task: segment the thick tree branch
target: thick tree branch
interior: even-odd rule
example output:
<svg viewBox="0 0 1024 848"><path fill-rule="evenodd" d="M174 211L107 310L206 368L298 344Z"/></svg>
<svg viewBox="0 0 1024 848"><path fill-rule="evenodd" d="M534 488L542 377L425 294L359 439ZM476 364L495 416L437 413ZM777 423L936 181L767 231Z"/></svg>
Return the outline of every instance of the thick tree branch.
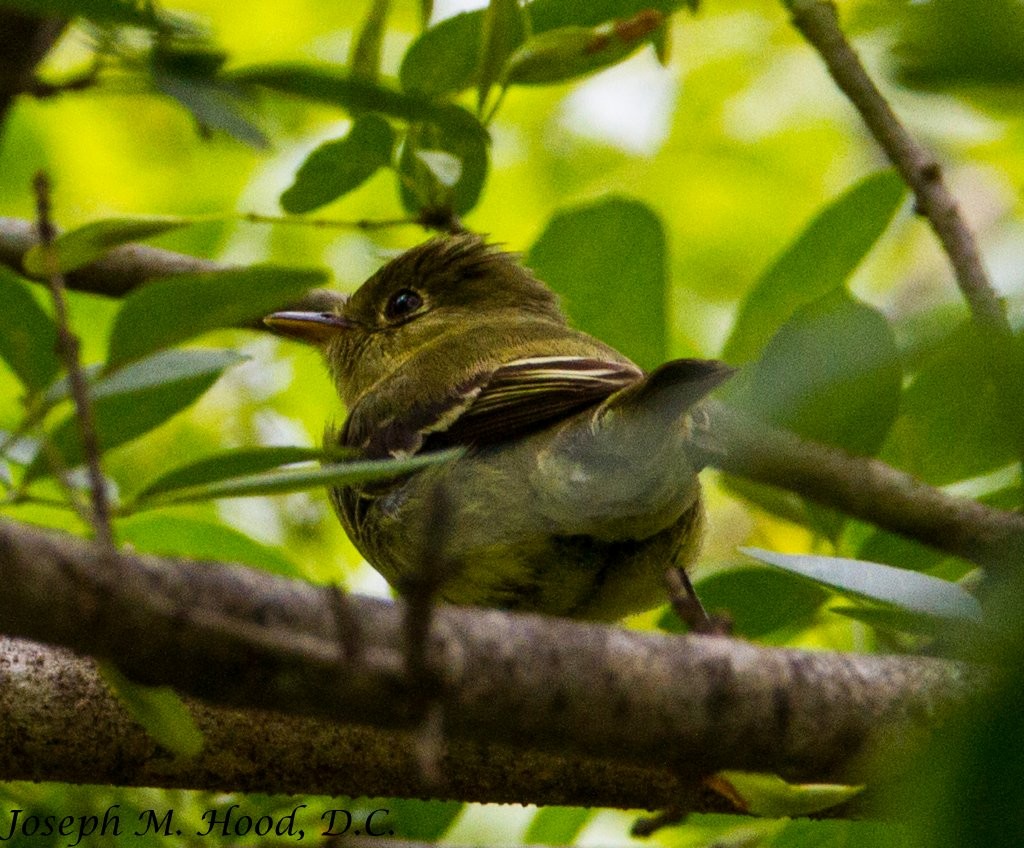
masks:
<svg viewBox="0 0 1024 848"><path fill-rule="evenodd" d="M435 611L428 653L440 676L446 740L471 745L493 745L572 758L581 757L693 777L726 768L773 771L801 781L853 775L858 757L893 733L935 730L948 707L973 695L984 675L960 664L931 658L867 656L761 648L722 637L676 637L489 610L443 607ZM401 604L356 597L348 599L363 649L355 660L340 649L332 598L323 589L238 567L119 555L114 569L96 544L0 522L0 628L9 635L57 644L113 663L137 682L172 686L186 694L226 707L271 710L396 731L412 728L419 704L404 675L405 643Z"/></svg>

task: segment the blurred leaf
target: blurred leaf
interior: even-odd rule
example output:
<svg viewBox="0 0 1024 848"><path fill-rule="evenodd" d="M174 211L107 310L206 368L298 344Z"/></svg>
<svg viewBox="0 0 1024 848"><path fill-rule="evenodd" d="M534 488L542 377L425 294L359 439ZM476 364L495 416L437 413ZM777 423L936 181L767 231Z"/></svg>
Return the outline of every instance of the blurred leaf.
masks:
<svg viewBox="0 0 1024 848"><path fill-rule="evenodd" d="M416 150L414 154L428 169L436 180L447 189L456 185L462 175L462 163L459 158L441 150Z"/></svg>
<svg viewBox="0 0 1024 848"><path fill-rule="evenodd" d="M224 525L178 516L149 514L134 516L118 521L117 536L121 543L131 545L136 551L163 556L246 564L284 577L303 578L303 572L278 549L261 544L240 532Z"/></svg>
<svg viewBox="0 0 1024 848"><path fill-rule="evenodd" d="M133 218L116 218L96 221L66 232L57 237L54 243L59 270L66 273L90 264L100 258L112 249L123 244L148 238L193 224L190 218L172 217L137 217ZM23 259L23 265L28 273L37 277L45 277L49 274L44 257L44 246L37 244L28 250Z"/></svg>
<svg viewBox="0 0 1024 848"><path fill-rule="evenodd" d="M433 12L433 0L420 0L420 12L421 24L423 28L426 28L429 22Z"/></svg>
<svg viewBox="0 0 1024 848"><path fill-rule="evenodd" d="M441 838L449 829L466 805L459 801L429 801L401 798L370 800L371 808L382 807L389 809L394 822L395 836L401 839L432 842Z"/></svg>
<svg viewBox="0 0 1024 848"><path fill-rule="evenodd" d="M998 394L990 378L991 370L973 323L969 321L943 342L934 358L923 367L903 394L900 412L882 456L886 460L934 485L942 485L977 476L1002 467L1016 458L1012 442L1000 410Z"/></svg>
<svg viewBox="0 0 1024 848"><path fill-rule="evenodd" d="M6 268L0 266L0 303L4 304L0 310L0 356L31 393L45 388L55 377L60 366L56 351L56 328L52 320L30 293L27 283Z"/></svg>
<svg viewBox="0 0 1024 848"><path fill-rule="evenodd" d="M198 399L217 379L226 368L245 358L232 351L197 349L165 351L139 361L118 370L90 385L96 431L101 451L108 451L157 427ZM49 442L67 468L75 467L84 461L77 417L72 413L53 428L48 435ZM26 470L25 482L51 473L46 452L41 451Z"/></svg>
<svg viewBox="0 0 1024 848"><path fill-rule="evenodd" d="M922 574L877 563L816 555L784 554L753 548L740 548L741 552L770 565L808 578L848 596L887 604L915 613L946 619L981 620L981 607L977 600L957 584Z"/></svg>
<svg viewBox="0 0 1024 848"><path fill-rule="evenodd" d="M263 447L231 449L214 454L172 469L143 487L138 496L150 497L164 492L252 474L295 463L328 458L338 459L342 453L350 453L339 448L329 452L319 448L286 447Z"/></svg>
<svg viewBox="0 0 1024 848"><path fill-rule="evenodd" d="M240 83L261 86L285 93L338 106L352 113L379 112L411 123L422 122L435 125L451 135L483 143L487 138L487 132L471 113L456 104L438 103L420 95L401 92L382 84L353 77L336 67L294 63L282 63L245 68L228 73L227 77Z"/></svg>
<svg viewBox="0 0 1024 848"><path fill-rule="evenodd" d="M775 818L790 817L806 817L850 800L862 792L865 787L836 784L792 784L775 775L746 772L727 771L722 774L749 804L751 813L756 816Z"/></svg>
<svg viewBox="0 0 1024 848"><path fill-rule="evenodd" d="M295 269L271 266L252 266L205 273L177 275L154 280L135 290L125 298L115 318L109 341L108 364L113 365L146 355L156 350L178 344L213 329L236 326L259 319L275 309L293 302L309 289L328 281L324 271L309 269Z"/></svg>
<svg viewBox="0 0 1024 848"><path fill-rule="evenodd" d="M458 134L452 134L432 125L419 124L409 127L399 163L399 171L403 178L400 182L400 195L404 208L415 214L436 210L465 214L476 205L483 187L488 168L488 150L482 140ZM454 165L457 160L459 173L452 185L445 184L454 175ZM452 158L446 169L441 157L445 154ZM439 178L438 169L444 179Z"/></svg>
<svg viewBox="0 0 1024 848"><path fill-rule="evenodd" d="M127 679L109 662L99 663L99 669L104 680L131 714L161 746L179 756L193 757L199 754L203 747L203 735L187 707L178 695L168 687L153 687L140 685Z"/></svg>
<svg viewBox="0 0 1024 848"><path fill-rule="evenodd" d="M352 56L351 67L353 75L372 81L376 80L379 74L381 65L381 48L387 20L391 4L390 0L371 0L371 5L357 38Z"/></svg>
<svg viewBox="0 0 1024 848"><path fill-rule="evenodd" d="M726 614L733 623L733 634L741 638L760 639L775 631L796 629L807 626L815 617L820 607L828 599L828 593L804 579L781 571L752 566L742 566L718 571L698 581L695 586L697 594L706 610L711 614ZM685 629L674 612L669 608L659 622L659 627L670 632L681 632Z"/></svg>
<svg viewBox="0 0 1024 848"><path fill-rule="evenodd" d="M660 12L648 9L628 19L619 19L592 28L575 26L550 30L530 37L509 58L506 79L511 84L548 84L566 81L606 68L623 60L644 45L652 42L652 34L658 30L664 20Z"/></svg>
<svg viewBox="0 0 1024 848"><path fill-rule="evenodd" d="M895 171L887 170L870 175L854 185L820 212L797 238L764 273L740 305L735 323L723 350L722 358L735 365L754 359L760 354L774 333L798 310L843 285L886 229L905 198L907 189Z"/></svg>
<svg viewBox="0 0 1024 848"><path fill-rule="evenodd" d="M667 247L661 219L647 205L637 200L613 196L582 206L557 212L529 251L526 264L564 298L564 306L578 327L621 351L643 367L652 368L666 360L668 352L666 304L667 292Z"/></svg>
<svg viewBox="0 0 1024 848"><path fill-rule="evenodd" d="M757 362L742 371L725 393L730 403L773 425L787 428L804 437L840 447L857 454L872 455L880 448L897 414L902 386L902 374L893 334L886 320L878 311L853 299L841 287L796 311L770 341Z"/></svg>
<svg viewBox="0 0 1024 848"><path fill-rule="evenodd" d="M767 839L759 842L756 848L911 848L901 827L892 821L851 821L817 820L802 818L783 822L782 827Z"/></svg>
<svg viewBox="0 0 1024 848"><path fill-rule="evenodd" d="M241 90L217 80L198 77L181 77L159 69L153 69L153 83L156 89L177 101L189 111L203 130L220 130L231 137L256 149L266 149L271 145L262 131L244 112L251 111Z"/></svg>
<svg viewBox="0 0 1024 848"><path fill-rule="evenodd" d="M594 817L595 810L581 807L547 806L538 809L532 818L522 841L529 844L542 845L572 845L585 825Z"/></svg>
<svg viewBox="0 0 1024 848"><path fill-rule="evenodd" d="M193 502L225 498L284 494L331 486L345 486L374 481L391 479L431 465L447 461L460 454L459 449L423 454L400 460L376 460L354 461L319 467L274 471L235 478L220 480L140 498L136 502L137 508L150 508L167 504Z"/></svg>
<svg viewBox="0 0 1024 848"><path fill-rule="evenodd" d="M40 17L57 17L61 18L80 17L88 19L97 23L126 25L154 29L162 28L167 22L154 5L126 0L5 0L4 5Z"/></svg>
<svg viewBox="0 0 1024 848"><path fill-rule="evenodd" d="M901 36L894 51L898 76L904 84L931 89L960 89L980 86L1001 89L1024 86L1024 4L1017 0L931 0L925 3L902 4L898 7Z"/></svg>
<svg viewBox="0 0 1024 848"><path fill-rule="evenodd" d="M928 637L945 641L964 644L969 639L975 638L982 632L976 623L966 619L957 619L939 618L899 608L884 606L832 606L830 611L863 623L879 631L893 633L904 633Z"/></svg>
<svg viewBox="0 0 1024 848"><path fill-rule="evenodd" d="M486 99L492 85L501 82L507 62L512 53L527 37L528 23L518 0L490 0L483 19L482 44L477 72L478 104L478 112L483 113Z"/></svg>
<svg viewBox="0 0 1024 848"><path fill-rule="evenodd" d="M405 54L399 73L402 89L432 95L444 95L457 93L479 83L481 67L478 57L482 55L485 9L452 16L425 30L413 43ZM593 27L614 20L630 19L646 11L654 11L666 15L685 6L696 8L696 0L590 0L586 4L573 0L535 0L526 7L531 32L535 35L555 29L574 26Z"/></svg>
<svg viewBox="0 0 1024 848"><path fill-rule="evenodd" d="M358 116L346 137L323 143L307 157L300 167L292 184L280 197L282 209L293 214L301 214L320 207L342 196L362 184L381 168L391 163L395 140L394 133L389 123L378 115L371 113Z"/></svg>

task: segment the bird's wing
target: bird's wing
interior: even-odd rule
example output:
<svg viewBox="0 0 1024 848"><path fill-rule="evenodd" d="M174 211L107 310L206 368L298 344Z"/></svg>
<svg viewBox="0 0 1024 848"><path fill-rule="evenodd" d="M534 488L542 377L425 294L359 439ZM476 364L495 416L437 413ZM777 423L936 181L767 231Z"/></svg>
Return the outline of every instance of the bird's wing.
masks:
<svg viewBox="0 0 1024 848"><path fill-rule="evenodd" d="M341 439L344 444L356 447L375 457L400 456L456 445L476 446L494 443L518 437L596 404L618 391L641 380L644 374L638 367L627 362L580 356L549 356L518 359L480 373L456 387L440 401L413 406L400 416L380 418L369 409L355 408L346 423Z"/></svg>

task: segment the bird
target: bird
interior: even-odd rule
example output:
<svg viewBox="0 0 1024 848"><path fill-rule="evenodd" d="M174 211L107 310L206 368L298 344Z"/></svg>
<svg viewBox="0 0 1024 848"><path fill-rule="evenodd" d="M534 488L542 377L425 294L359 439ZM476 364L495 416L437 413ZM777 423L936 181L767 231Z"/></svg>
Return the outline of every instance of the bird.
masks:
<svg viewBox="0 0 1024 848"><path fill-rule="evenodd" d="M732 368L716 360L676 359L647 373L616 349L570 326L555 293L511 254L473 233L435 237L393 258L349 296L322 292L314 309L279 311L263 319L272 331L319 347L348 415L341 427L327 425L325 446L352 449L366 459L408 458L452 448L439 462L393 480L333 487L328 492L337 516L356 548L400 594L416 584L428 555L444 562L437 598L445 602L610 622L666 602L665 573L671 567L688 568L696 559L706 524L694 444L710 437L701 399L731 376Z"/></svg>

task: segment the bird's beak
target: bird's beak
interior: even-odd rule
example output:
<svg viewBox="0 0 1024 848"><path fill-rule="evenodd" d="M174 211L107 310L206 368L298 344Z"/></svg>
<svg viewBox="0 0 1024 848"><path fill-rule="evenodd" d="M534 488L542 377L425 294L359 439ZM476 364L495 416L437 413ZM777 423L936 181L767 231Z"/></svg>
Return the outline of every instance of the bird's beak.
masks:
<svg viewBox="0 0 1024 848"><path fill-rule="evenodd" d="M271 314L263 319L263 323L275 332L298 340L317 345L323 345L339 333L354 326L352 322L341 316L332 312L294 311L283 311Z"/></svg>

